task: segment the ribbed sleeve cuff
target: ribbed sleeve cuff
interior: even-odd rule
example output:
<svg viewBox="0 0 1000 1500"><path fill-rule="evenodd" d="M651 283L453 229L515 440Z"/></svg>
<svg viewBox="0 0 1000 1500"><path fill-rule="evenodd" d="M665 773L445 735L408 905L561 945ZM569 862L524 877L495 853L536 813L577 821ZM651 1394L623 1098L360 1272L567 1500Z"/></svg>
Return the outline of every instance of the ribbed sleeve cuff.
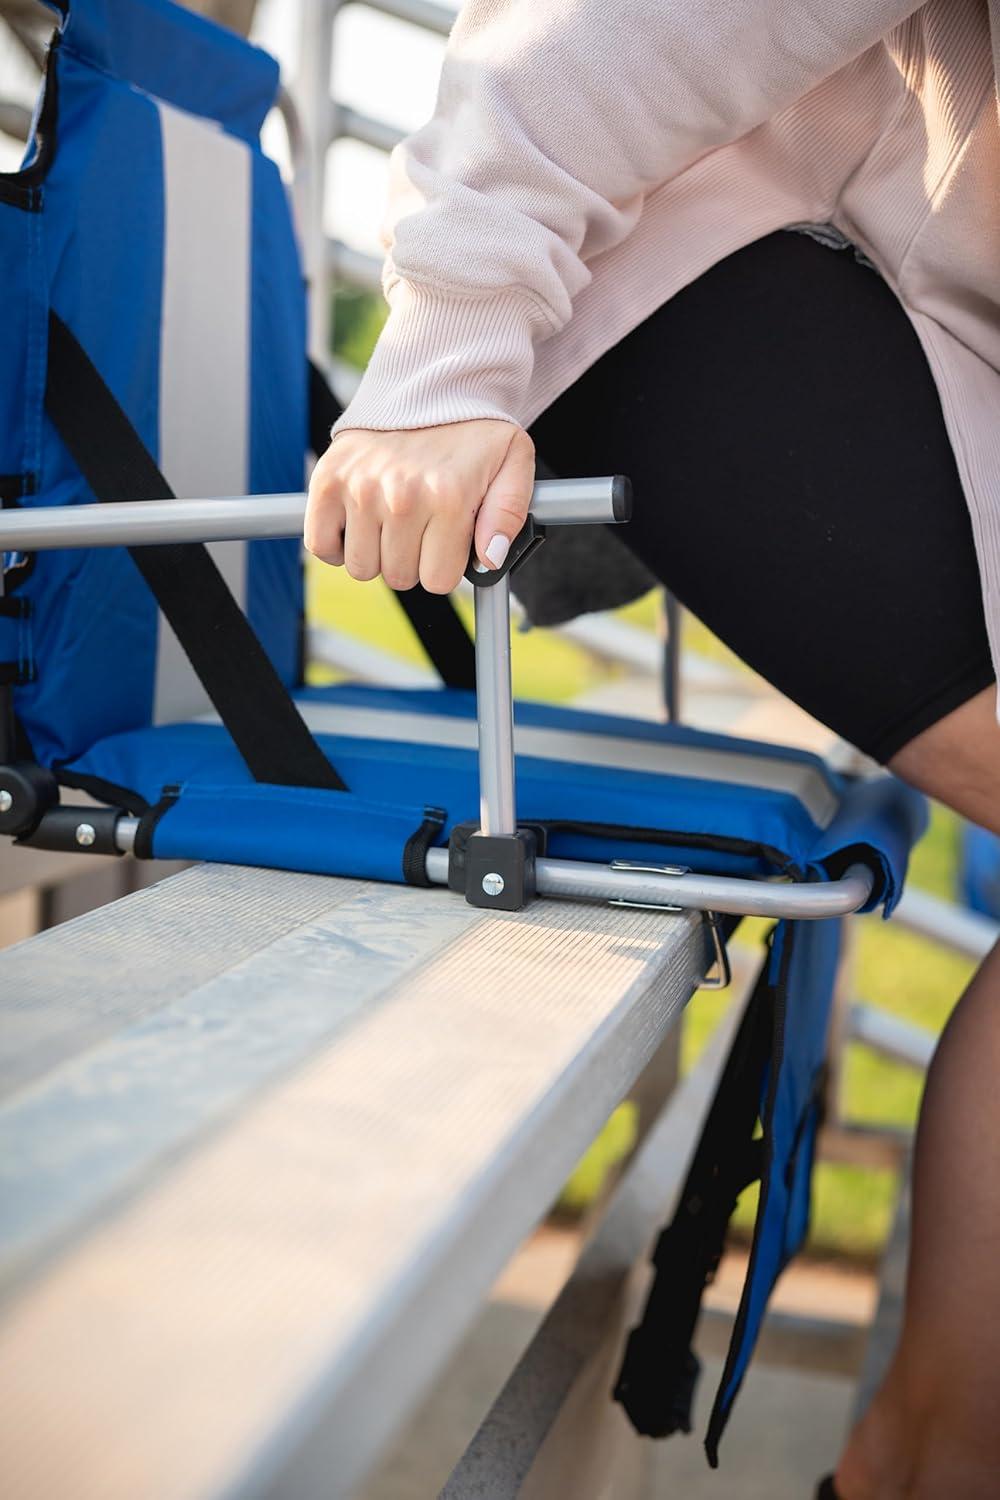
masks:
<svg viewBox="0 0 1000 1500"><path fill-rule="evenodd" d="M481 418L496 418L517 423L533 370L533 340L551 331L552 325L536 301L521 292L506 290L488 295L463 295L398 280L389 295L391 312L356 394L333 429L407 429Z"/></svg>

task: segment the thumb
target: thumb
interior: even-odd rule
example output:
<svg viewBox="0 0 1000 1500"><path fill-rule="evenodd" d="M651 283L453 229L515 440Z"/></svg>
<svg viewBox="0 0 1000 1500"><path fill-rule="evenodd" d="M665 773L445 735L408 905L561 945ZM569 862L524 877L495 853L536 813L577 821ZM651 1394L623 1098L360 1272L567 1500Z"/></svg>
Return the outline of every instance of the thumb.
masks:
<svg viewBox="0 0 1000 1500"><path fill-rule="evenodd" d="M475 531L475 550L478 560L488 568L500 568L506 558L511 543L524 526L532 496L535 470L533 444L523 429L516 429L500 467L487 489L479 511Z"/></svg>

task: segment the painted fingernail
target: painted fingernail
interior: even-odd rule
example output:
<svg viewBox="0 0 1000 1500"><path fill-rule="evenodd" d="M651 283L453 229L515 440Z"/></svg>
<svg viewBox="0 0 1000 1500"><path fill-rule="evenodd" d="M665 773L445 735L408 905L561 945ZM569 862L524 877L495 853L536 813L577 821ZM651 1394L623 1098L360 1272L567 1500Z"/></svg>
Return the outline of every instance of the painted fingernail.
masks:
<svg viewBox="0 0 1000 1500"><path fill-rule="evenodd" d="M510 549L510 542L507 537L498 534L493 537L485 551L485 558L498 570L503 564Z"/></svg>

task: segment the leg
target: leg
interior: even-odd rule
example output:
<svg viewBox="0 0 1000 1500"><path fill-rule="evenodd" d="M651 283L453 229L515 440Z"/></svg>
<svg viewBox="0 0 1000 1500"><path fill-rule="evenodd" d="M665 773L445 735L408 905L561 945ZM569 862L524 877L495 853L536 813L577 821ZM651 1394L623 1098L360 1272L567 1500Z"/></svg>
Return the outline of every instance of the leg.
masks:
<svg viewBox="0 0 1000 1500"><path fill-rule="evenodd" d="M813 715L935 797L1000 834L1000 732L993 714L994 685L969 519L934 386L912 328L887 286L850 258L787 234L771 236L710 271L609 352L537 422L534 433L540 453L558 474L629 472L636 490L636 518L625 537L655 574L742 657ZM1000 953L987 959L949 1024L930 1075L918 1137L912 1265L902 1344L884 1388L846 1450L837 1476L846 1500L979 1500L1000 1493L1000 1190Z"/></svg>
<svg viewBox="0 0 1000 1500"><path fill-rule="evenodd" d="M922 1105L915 1160L912 1243L903 1328L894 1363L868 1414L852 1434L836 1474L842 1500L927 1500L948 1495L960 1500L986 1500L1000 1490L1000 1370L996 1342L996 1317L1000 1304L1000 1126L996 1084L1000 1075L1000 946L985 961L949 1020L930 1071ZM916 738L893 759L893 770L958 811L1000 834L1000 804L995 767L1000 761L1000 730L994 716L994 690L987 690Z"/></svg>

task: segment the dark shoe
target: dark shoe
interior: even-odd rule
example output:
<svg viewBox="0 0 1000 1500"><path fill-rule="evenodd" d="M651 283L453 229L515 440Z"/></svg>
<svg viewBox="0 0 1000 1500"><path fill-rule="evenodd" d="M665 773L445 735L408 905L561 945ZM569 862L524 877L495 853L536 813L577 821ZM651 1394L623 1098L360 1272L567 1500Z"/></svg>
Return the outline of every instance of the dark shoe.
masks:
<svg viewBox="0 0 1000 1500"><path fill-rule="evenodd" d="M834 1483L833 1476L829 1476L821 1481L816 1493L815 1500L839 1500L838 1494L835 1488Z"/></svg>

